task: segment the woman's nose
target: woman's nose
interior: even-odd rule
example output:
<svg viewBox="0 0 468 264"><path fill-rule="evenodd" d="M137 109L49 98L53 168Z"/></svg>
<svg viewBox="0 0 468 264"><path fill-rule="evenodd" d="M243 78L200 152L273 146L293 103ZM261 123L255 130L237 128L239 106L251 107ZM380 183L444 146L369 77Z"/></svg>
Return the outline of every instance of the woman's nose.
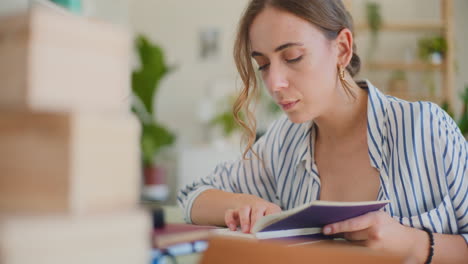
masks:
<svg viewBox="0 0 468 264"><path fill-rule="evenodd" d="M266 80L266 84L269 89L274 93L274 92L278 92L288 86L288 83L285 72L279 67L273 67L271 64L270 66Z"/></svg>

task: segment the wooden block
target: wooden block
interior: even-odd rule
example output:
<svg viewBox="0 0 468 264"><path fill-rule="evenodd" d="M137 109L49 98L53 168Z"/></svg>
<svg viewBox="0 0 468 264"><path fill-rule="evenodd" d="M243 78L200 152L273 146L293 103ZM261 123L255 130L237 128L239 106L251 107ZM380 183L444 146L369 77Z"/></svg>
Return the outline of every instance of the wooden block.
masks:
<svg viewBox="0 0 468 264"><path fill-rule="evenodd" d="M69 111L86 110L121 111L128 112L131 92L130 87L130 64L131 41L128 33L124 30L103 22L68 14L60 13L40 7L35 7L24 13L15 16L0 18L0 76L0 108L15 108L39 111Z"/></svg>
<svg viewBox="0 0 468 264"><path fill-rule="evenodd" d="M145 211L133 209L134 210L100 214L95 214L77 217L68 215L32 215L0 216L0 263L9 264L22 264L26 263L45 264L81 264L85 263L94 264L110 263L115 264L122 264L135 263L144 264L149 263L151 249L149 239L151 232L150 217Z"/></svg>
<svg viewBox="0 0 468 264"><path fill-rule="evenodd" d="M204 264L214 264L221 263L226 264L249 263L267 263L272 264L295 263L299 264L306 263L357 263L361 264L372 263L390 264L393 263L410 263L403 261L403 258L386 254L368 249L363 247L338 245L334 246L328 245L316 245L312 244L301 246L295 246L291 247L286 244L277 242L255 241L247 239L239 239L220 237L215 237L209 241L209 246L199 263Z"/></svg>
<svg viewBox="0 0 468 264"><path fill-rule="evenodd" d="M118 209L131 208L138 203L141 173L139 145L139 126L133 116L109 115L41 113L2 111L0 117L0 212L67 212L76 214Z"/></svg>

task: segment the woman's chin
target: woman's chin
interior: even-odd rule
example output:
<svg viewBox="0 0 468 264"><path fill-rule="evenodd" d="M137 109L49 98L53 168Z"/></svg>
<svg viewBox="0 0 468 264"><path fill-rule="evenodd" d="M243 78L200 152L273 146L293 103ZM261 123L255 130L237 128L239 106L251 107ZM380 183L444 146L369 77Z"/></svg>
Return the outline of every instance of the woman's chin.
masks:
<svg viewBox="0 0 468 264"><path fill-rule="evenodd" d="M296 112L287 112L286 115L287 115L289 120L293 123L299 124L308 122L312 120L312 118L306 116Z"/></svg>

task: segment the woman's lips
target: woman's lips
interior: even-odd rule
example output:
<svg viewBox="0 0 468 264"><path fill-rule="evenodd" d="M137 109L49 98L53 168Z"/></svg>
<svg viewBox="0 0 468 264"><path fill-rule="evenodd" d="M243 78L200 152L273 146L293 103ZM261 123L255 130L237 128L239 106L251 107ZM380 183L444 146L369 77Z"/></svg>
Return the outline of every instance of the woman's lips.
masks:
<svg viewBox="0 0 468 264"><path fill-rule="evenodd" d="M280 103L280 105L282 108L282 109L286 111L291 109L300 101L298 100L294 101L285 101Z"/></svg>

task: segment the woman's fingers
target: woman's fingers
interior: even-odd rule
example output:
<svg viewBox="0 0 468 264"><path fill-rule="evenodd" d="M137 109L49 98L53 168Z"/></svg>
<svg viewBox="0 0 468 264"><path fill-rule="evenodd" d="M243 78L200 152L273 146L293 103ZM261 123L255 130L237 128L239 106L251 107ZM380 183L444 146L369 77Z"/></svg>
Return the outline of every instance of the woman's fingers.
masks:
<svg viewBox="0 0 468 264"><path fill-rule="evenodd" d="M332 224L326 225L323 229L324 234L329 235L340 233L343 233L359 231L366 229L372 226L376 223L377 216L374 211L360 216L339 222Z"/></svg>
<svg viewBox="0 0 468 264"><path fill-rule="evenodd" d="M248 233L250 229L251 207L247 205L242 207L238 210L239 218L242 232L247 233Z"/></svg>
<svg viewBox="0 0 468 264"><path fill-rule="evenodd" d="M350 241L364 241L369 239L369 230L367 229L364 230L344 233L344 238Z"/></svg>
<svg viewBox="0 0 468 264"><path fill-rule="evenodd" d="M230 209L226 211L225 216L225 221L226 225L230 230L235 231L239 225L239 219L238 212L235 210Z"/></svg>
<svg viewBox="0 0 468 264"><path fill-rule="evenodd" d="M265 206L262 206L258 207L254 207L251 212L251 225L249 231L250 232L251 232L253 227L258 220L265 215L266 208Z"/></svg>
<svg viewBox="0 0 468 264"><path fill-rule="evenodd" d="M232 209L226 210L224 217L225 223L230 230L235 231L239 225L241 227L241 231L245 233L249 233L257 221L262 217L266 215L274 213L281 212L281 208L278 206L265 201L262 203L255 203L251 205L248 204L236 209Z"/></svg>
<svg viewBox="0 0 468 264"><path fill-rule="evenodd" d="M266 210L264 215L267 215L281 212L282 211L280 207L279 206L275 204L270 204L272 205L268 206Z"/></svg>

